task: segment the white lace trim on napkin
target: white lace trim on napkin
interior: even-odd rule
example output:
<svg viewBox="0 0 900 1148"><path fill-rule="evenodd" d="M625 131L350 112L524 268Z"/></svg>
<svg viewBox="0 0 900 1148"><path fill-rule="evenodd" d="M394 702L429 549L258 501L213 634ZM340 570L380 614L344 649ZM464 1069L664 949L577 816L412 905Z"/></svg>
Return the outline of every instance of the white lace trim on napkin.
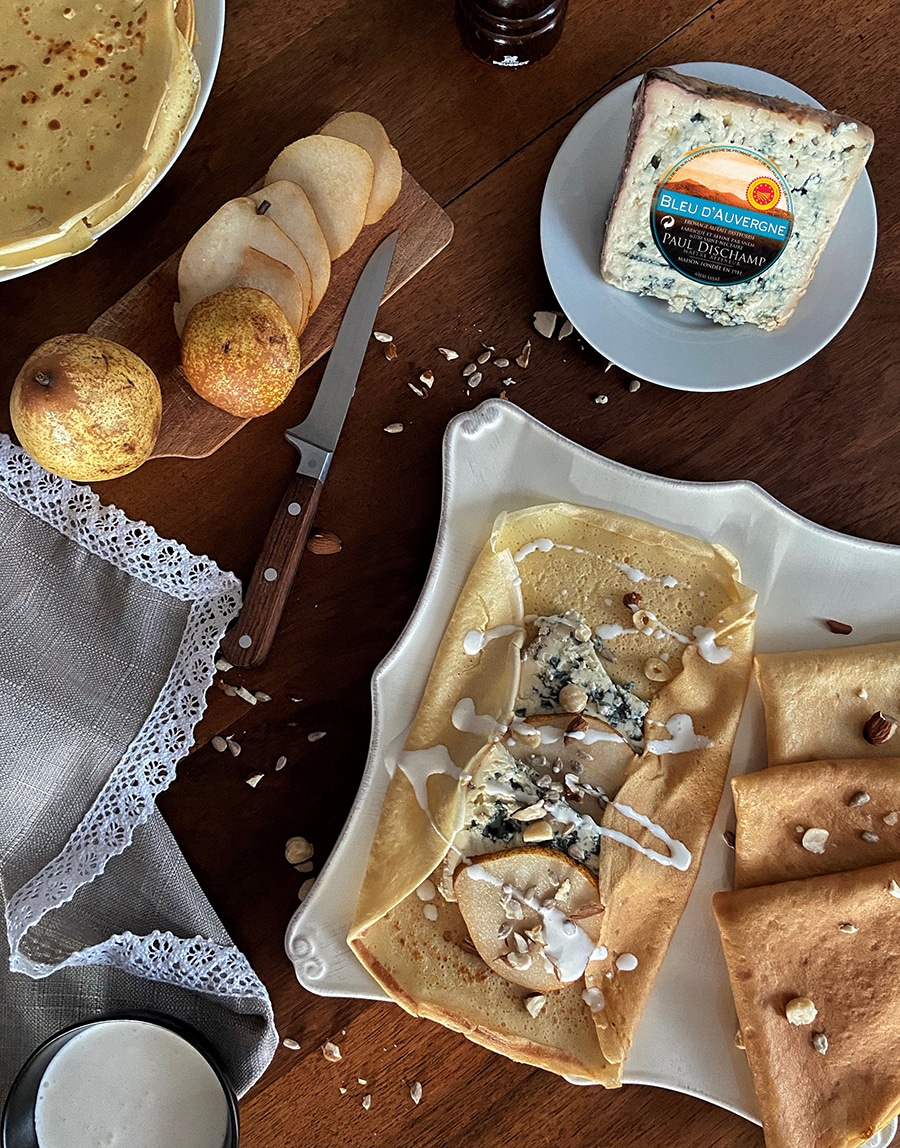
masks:
<svg viewBox="0 0 900 1148"><path fill-rule="evenodd" d="M24 936L45 914L72 900L77 891L103 873L108 861L128 849L135 831L153 814L156 796L173 782L177 763L188 751L214 675L214 657L223 632L240 607L240 584L234 576L221 570L209 558L195 556L177 542L163 539L146 523L132 521L116 507L103 505L92 490L45 472L5 436L0 436L0 493L88 551L163 592L191 605L181 643L165 684L149 716L61 853L11 896L6 912L11 969L41 978L65 966L103 964L125 969L133 974L216 995L253 999L268 1018L273 1047L276 1040L267 992L242 953L201 938L183 939L161 931L142 938L125 932L50 965L31 960L20 951Z"/></svg>

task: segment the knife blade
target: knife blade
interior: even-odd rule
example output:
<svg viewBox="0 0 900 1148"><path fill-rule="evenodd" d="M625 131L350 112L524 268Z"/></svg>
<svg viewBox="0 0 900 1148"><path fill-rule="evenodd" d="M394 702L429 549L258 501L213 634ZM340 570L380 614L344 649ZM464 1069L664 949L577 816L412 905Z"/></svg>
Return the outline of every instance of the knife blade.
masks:
<svg viewBox="0 0 900 1148"><path fill-rule="evenodd" d="M322 490L356 384L388 276L399 234L396 230L373 251L361 273L349 301L310 412L303 421L285 432L285 437L300 452L300 461L279 505L246 590L241 614L221 642L221 652L234 666L247 667L261 665L269 653L307 541Z"/></svg>

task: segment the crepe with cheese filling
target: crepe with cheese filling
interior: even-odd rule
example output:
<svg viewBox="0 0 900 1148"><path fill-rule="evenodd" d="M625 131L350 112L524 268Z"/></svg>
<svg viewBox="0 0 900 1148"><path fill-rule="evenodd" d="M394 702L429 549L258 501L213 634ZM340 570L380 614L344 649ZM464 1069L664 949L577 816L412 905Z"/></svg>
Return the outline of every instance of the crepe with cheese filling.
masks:
<svg viewBox="0 0 900 1148"><path fill-rule="evenodd" d="M516 1059L611 1086L618 1084L642 1009L695 879L722 788L750 671L755 594L740 584L737 560L719 547L611 512L554 504L500 516L463 588L436 655L420 706L389 784L348 942L376 979L408 1012L429 1017ZM596 904L570 898L586 870L596 882ZM505 950L484 934L493 896ZM462 898L462 871L483 883Z"/></svg>

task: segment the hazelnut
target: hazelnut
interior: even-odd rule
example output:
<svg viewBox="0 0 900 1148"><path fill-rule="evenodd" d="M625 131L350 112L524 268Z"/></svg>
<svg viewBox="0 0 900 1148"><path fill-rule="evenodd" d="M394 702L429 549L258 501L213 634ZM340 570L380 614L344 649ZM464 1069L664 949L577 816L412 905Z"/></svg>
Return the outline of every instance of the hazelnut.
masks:
<svg viewBox="0 0 900 1148"><path fill-rule="evenodd" d="M824 853L826 844L829 834L827 830L816 828L811 828L804 831L801 841L803 848L812 853L820 854Z"/></svg>
<svg viewBox="0 0 900 1148"><path fill-rule="evenodd" d="M785 1007L785 1015L791 1025L800 1026L811 1024L818 1014L818 1010L809 998L798 997L790 1000Z"/></svg>
<svg viewBox="0 0 900 1148"><path fill-rule="evenodd" d="M896 731L898 723L896 718L879 710L872 714L866 722L863 729L863 735L870 744L878 746L885 743L893 736Z"/></svg>
<svg viewBox="0 0 900 1148"><path fill-rule="evenodd" d="M672 672L669 666L662 659L653 657L647 660L644 665L643 670L644 674L649 681L660 682L664 682L670 680L672 676Z"/></svg>
<svg viewBox="0 0 900 1148"><path fill-rule="evenodd" d="M588 701L588 694L580 685L569 683L560 690L559 697L559 703L565 712L574 714L583 712Z"/></svg>

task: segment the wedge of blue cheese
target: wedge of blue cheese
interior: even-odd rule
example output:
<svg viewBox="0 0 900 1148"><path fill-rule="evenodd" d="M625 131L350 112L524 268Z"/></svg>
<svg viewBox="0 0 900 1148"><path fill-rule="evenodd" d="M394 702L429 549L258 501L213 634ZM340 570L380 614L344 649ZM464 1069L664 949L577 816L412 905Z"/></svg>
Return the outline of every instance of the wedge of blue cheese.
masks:
<svg viewBox="0 0 900 1148"><path fill-rule="evenodd" d="M649 70L636 90L624 163L607 221L601 257L601 274L608 283L623 290L665 300L672 312L696 311L722 325L753 324L770 331L787 322L813 277L819 259L871 151L875 137L869 127L841 115L703 80L663 68ZM723 172L730 154L757 161L760 178L729 182L723 177L711 192L695 179L678 177L682 166L699 153L719 155ZM691 212L710 220L706 232L692 228ZM676 195L659 199L669 172ZM765 249L767 227L779 238L775 249ZM664 215L659 203L681 209Z"/></svg>
<svg viewBox="0 0 900 1148"><path fill-rule="evenodd" d="M628 685L614 682L606 669L602 655L603 644L583 618L573 612L565 615L544 617L536 620L536 636L522 654L519 694L516 704L516 716L522 718L534 715L565 712L560 700L561 689L570 684L581 687L588 696L582 713L602 720L625 739L639 753L644 746L643 722L649 703L636 695Z"/></svg>
<svg viewBox="0 0 900 1148"><path fill-rule="evenodd" d="M452 845L459 856L474 857L499 850L535 846L556 850L584 865L596 875L601 841L599 823L604 809L593 796L597 791L580 785L575 775L558 772L539 754L533 754L527 759L517 759L500 746L494 746L474 776L468 791L464 822Z"/></svg>

